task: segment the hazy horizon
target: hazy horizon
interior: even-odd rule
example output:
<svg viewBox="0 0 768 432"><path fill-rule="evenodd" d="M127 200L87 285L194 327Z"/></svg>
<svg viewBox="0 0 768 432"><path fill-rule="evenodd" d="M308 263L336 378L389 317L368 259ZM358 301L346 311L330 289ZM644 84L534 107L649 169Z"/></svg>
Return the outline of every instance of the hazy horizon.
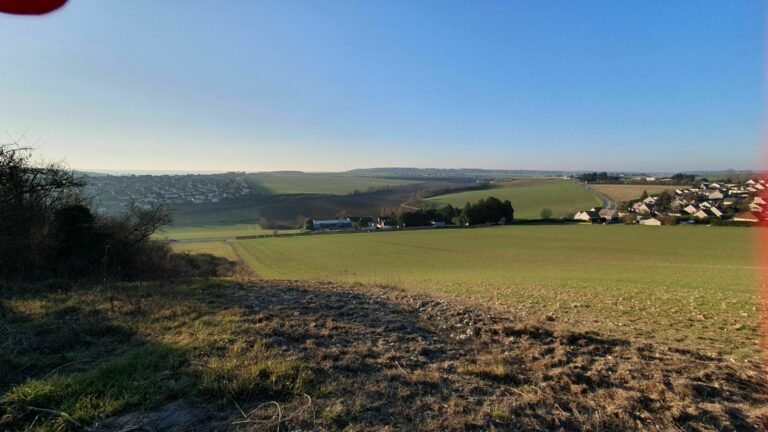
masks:
<svg viewBox="0 0 768 432"><path fill-rule="evenodd" d="M286 170L257 171L249 170L211 170L203 171L181 170L144 170L120 169L116 170L72 168L73 170L84 173L118 175L209 175L236 172L243 172L251 174L289 173L293 172L311 174L342 174L357 170L390 169L411 169L428 170L435 169L458 170L507 171L519 171L529 173L579 173L598 172L619 173L627 175L637 174L654 175L670 175L678 173L696 174L709 173L723 173L730 170L738 172L750 172L761 173L759 169L736 169L732 168L722 169L712 169L681 171L625 170L627 171L604 169L572 170L546 170L507 168L498 168L494 169L474 167L447 168L429 167L416 167L400 166L398 167L370 167L341 171L320 171Z"/></svg>
<svg viewBox="0 0 768 432"><path fill-rule="evenodd" d="M72 0L58 12L38 19L0 15L0 56L0 130L11 139L23 135L48 159L63 159L78 170L215 172L300 170L310 172L336 172L359 168L390 166L581 171L679 172L758 168L765 107L764 63L766 10L764 2L612 2L422 2L418 3L234 1L220 4L138 1L118 3L93 0Z"/></svg>

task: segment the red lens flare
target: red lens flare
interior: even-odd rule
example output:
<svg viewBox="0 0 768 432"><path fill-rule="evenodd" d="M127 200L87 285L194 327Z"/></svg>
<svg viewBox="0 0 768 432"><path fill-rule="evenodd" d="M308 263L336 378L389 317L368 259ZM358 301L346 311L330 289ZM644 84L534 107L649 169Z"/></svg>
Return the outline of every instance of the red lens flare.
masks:
<svg viewBox="0 0 768 432"><path fill-rule="evenodd" d="M68 0L0 0L0 12L19 15L43 15L54 11L62 7Z"/></svg>

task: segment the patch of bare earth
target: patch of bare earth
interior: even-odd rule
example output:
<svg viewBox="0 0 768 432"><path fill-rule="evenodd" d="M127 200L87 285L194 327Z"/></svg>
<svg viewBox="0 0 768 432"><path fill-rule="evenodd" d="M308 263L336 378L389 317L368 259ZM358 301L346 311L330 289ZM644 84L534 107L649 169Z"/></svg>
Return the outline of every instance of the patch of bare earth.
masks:
<svg viewBox="0 0 768 432"><path fill-rule="evenodd" d="M275 346L305 362L317 378L318 394L313 398L308 395L286 403L264 405L233 427L260 430L270 428L284 430L304 429L404 430L765 430L765 380L758 363L739 363L669 346L656 346L638 341L606 337L598 333L576 333L544 319L539 322L527 321L491 306L407 293L393 289L286 281L267 281L237 288L230 294L261 334Z"/></svg>

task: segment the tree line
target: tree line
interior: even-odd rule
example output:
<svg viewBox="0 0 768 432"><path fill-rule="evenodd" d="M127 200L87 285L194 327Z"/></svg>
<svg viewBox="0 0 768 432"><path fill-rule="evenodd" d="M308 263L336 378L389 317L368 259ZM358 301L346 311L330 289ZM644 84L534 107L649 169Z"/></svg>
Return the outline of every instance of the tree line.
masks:
<svg viewBox="0 0 768 432"><path fill-rule="evenodd" d="M423 209L410 212L403 212L398 217L399 225L407 227L429 226L434 222L452 223L456 225L499 224L510 224L514 218L514 208L509 200L502 201L495 197L488 197L473 204L469 202L461 209L448 205L438 209Z"/></svg>
<svg viewBox="0 0 768 432"><path fill-rule="evenodd" d="M146 207L130 205L122 215L114 217L100 216L93 211L91 203L83 194L84 180L59 163L32 163L32 149L13 144L0 144L0 280L42 280L52 278L142 279L162 276L184 274L205 268L206 272L227 262L216 263L213 257L197 257L173 254L167 242L155 240L151 236L162 226L172 222L171 212L162 204Z"/></svg>
<svg viewBox="0 0 768 432"><path fill-rule="evenodd" d="M593 172L591 173L586 173L576 176L580 181L590 183L601 183L618 182L622 180L620 176L606 173L608 172Z"/></svg>

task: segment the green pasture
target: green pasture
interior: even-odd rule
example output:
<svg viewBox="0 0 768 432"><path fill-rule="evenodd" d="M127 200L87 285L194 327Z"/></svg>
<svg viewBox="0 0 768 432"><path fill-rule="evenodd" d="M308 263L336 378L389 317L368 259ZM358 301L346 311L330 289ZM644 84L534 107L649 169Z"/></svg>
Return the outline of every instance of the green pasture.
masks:
<svg viewBox="0 0 768 432"><path fill-rule="evenodd" d="M388 187L416 183L416 181L356 176L331 173L256 173L248 175L246 180L253 191L257 193L280 194L347 194L357 190L361 192Z"/></svg>
<svg viewBox="0 0 768 432"><path fill-rule="evenodd" d="M652 340L659 338L694 347L724 352L738 356L755 354L757 348L756 309L756 274L758 267L752 256L752 230L710 227L580 226L523 226L307 236L236 241L229 243L199 243L198 250L229 246L262 278L328 280L350 283L381 284L412 290L440 293L506 305L522 314L551 318L583 330L595 329Z"/></svg>
<svg viewBox="0 0 768 432"><path fill-rule="evenodd" d="M441 195L428 198L427 201L437 206L443 206L449 204L453 206L462 207L468 202L473 202L493 196L501 200L510 200L515 210L515 219L536 219L540 217L541 210L545 208L551 209L554 217L561 217L571 215L580 210L585 210L595 206L601 205L601 201L597 199L582 186L571 181L558 179L518 179L510 181L496 183L490 189L470 191Z"/></svg>

